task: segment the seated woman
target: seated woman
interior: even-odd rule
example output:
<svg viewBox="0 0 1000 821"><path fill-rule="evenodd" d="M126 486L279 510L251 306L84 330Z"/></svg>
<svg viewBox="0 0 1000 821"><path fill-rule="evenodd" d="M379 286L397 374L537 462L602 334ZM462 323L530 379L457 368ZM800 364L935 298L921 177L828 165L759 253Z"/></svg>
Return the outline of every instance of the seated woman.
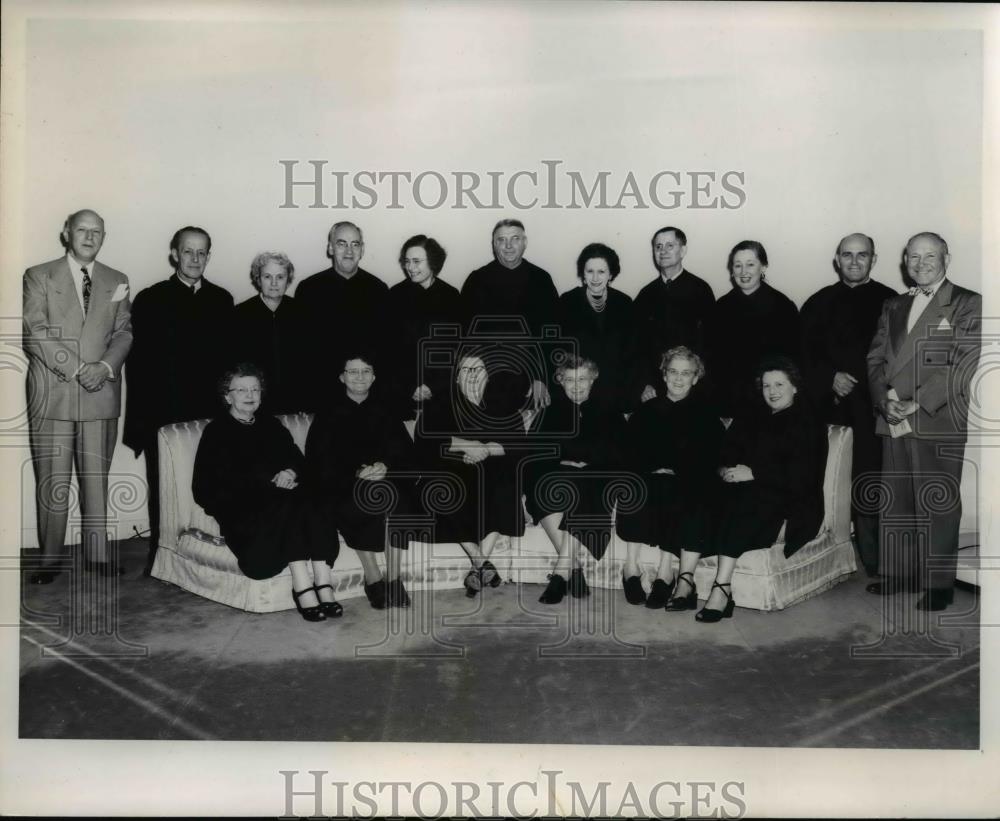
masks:
<svg viewBox="0 0 1000 821"><path fill-rule="evenodd" d="M420 234L406 239L400 251L399 262L406 279L390 288L388 297L391 337L386 343L392 366L391 378L383 381L392 385L392 400L403 419L414 419L416 409L437 392L448 391L448 377L437 369L421 367L421 340L429 338L435 326L460 325L462 319L461 298L457 289L439 278L447 256L445 249L433 238Z"/></svg>
<svg viewBox="0 0 1000 821"><path fill-rule="evenodd" d="M393 472L406 470L411 464L411 442L402 421L371 390L376 377L371 354L357 353L345 359L339 378L345 390L333 393L330 405L317 412L308 433L306 445L306 464L311 482L322 504L328 506L346 543L357 552L365 574L365 592L372 608L409 607L410 600L400 577L401 555L408 546L408 534L392 526L391 517L409 510L412 491L407 480L393 476ZM374 554L386 553L386 574L384 579ZM365 486L377 482L381 487ZM387 538L387 515L390 521Z"/></svg>
<svg viewBox="0 0 1000 821"><path fill-rule="evenodd" d="M734 420L724 439L715 497L711 511L713 522L706 551L718 554L718 570L705 606L696 616L699 621L711 623L731 617L735 606L730 583L738 558L746 551L771 547L786 521L784 555L788 557L816 536L824 515L823 485L828 447L827 426L809 411L805 400L795 401L802 381L799 370L789 358L776 357L763 360L758 369L758 384L767 412ZM694 609L698 601L693 574L701 553L684 549L681 554L680 571L674 593L666 609L673 611Z"/></svg>
<svg viewBox="0 0 1000 821"><path fill-rule="evenodd" d="M337 557L339 546L329 518L315 505L301 484L305 462L289 431L273 416L258 413L265 385L260 370L245 362L226 372L219 382L219 392L229 411L209 423L202 434L195 460L192 489L196 502L218 521L223 535L244 574L253 579L271 578L288 566L292 577L292 595L299 613L309 622L342 615L343 607L334 600L330 568Z"/></svg>
<svg viewBox="0 0 1000 821"><path fill-rule="evenodd" d="M644 477L647 491L645 503L633 511L619 510L616 522L617 536L627 543L627 554L623 572L623 583L627 601L634 605L645 603L646 608L659 609L666 607L673 589L673 557L681 555L682 550L701 553L706 523L704 509L706 496L712 489L724 428L708 403L693 388L706 373L701 358L687 347L677 346L663 354L660 367L665 388L662 395L642 404L630 418L627 427L628 466ZM658 546L661 551L657 574L647 597L641 585L638 558L641 543Z"/></svg>
<svg viewBox="0 0 1000 821"><path fill-rule="evenodd" d="M486 585L497 587L502 580L489 558L498 536L522 537L525 525L518 471L520 453L516 452L526 440L522 412L529 386L527 378L509 367L504 349L492 348L488 350L474 349L459 353L455 373L456 388L433 396L417 420L415 438L423 485L439 481L458 482L451 501L443 510L431 511L435 519L434 542L460 542L474 566L465 577L466 596L473 597Z"/></svg>
<svg viewBox="0 0 1000 821"><path fill-rule="evenodd" d="M549 442L560 451L558 456L529 463L529 479L526 497L529 514L540 524L555 548L558 558L548 584L539 601L548 604L559 604L568 590L575 598L590 595L583 573L581 559L585 548L598 560L602 558L610 541L613 500L606 497L610 473L620 464L624 421L623 413L592 399L592 391L600 373L595 361L571 355L556 369L555 379L563 391L553 391L552 404L541 412L537 438Z"/></svg>
<svg viewBox="0 0 1000 821"><path fill-rule="evenodd" d="M592 243L583 248L577 259L577 275L582 284L560 295L558 316L563 337L576 341L576 350L569 353L585 354L594 360L602 376L594 385L592 400L627 412L635 403L629 393L634 380L631 374L636 362L635 327L632 299L609 284L620 274L620 259L613 249L601 243Z"/></svg>
<svg viewBox="0 0 1000 821"><path fill-rule="evenodd" d="M303 387L310 376L304 372L305 322L298 303L285 293L294 279L294 267L287 256L279 252L268 251L258 254L251 263L250 280L258 295L236 305L233 315L233 337L234 359L255 364L262 372L269 388L261 411L269 413L294 413L304 409Z"/></svg>

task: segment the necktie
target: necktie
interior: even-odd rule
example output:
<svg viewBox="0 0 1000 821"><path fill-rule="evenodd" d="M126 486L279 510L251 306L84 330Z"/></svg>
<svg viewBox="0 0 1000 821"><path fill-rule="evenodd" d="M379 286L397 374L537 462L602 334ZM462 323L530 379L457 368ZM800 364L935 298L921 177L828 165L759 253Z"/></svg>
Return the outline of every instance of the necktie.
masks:
<svg viewBox="0 0 1000 821"><path fill-rule="evenodd" d="M92 280L86 267L85 266L81 268L82 276L83 274L82 287L83 306L85 317L88 311L92 285Z"/></svg>

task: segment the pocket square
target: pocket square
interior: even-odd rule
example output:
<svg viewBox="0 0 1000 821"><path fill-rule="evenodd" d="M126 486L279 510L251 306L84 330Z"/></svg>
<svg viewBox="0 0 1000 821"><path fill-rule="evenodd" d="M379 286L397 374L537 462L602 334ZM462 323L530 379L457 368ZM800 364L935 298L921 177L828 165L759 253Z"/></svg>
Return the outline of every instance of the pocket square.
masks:
<svg viewBox="0 0 1000 821"><path fill-rule="evenodd" d="M942 317L939 323L936 327L937 330L942 331L946 331L951 329L951 325L946 317Z"/></svg>
<svg viewBox="0 0 1000 821"><path fill-rule="evenodd" d="M129 294L129 287L127 283L122 283L118 285L111 298L111 302L115 302L123 300Z"/></svg>

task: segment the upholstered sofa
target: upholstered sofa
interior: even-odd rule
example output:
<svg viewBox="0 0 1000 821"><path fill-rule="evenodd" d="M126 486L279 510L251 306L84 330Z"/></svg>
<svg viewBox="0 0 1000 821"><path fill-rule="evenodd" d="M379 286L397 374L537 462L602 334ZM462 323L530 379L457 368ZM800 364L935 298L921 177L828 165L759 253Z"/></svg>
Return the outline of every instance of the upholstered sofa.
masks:
<svg viewBox="0 0 1000 821"><path fill-rule="evenodd" d="M240 573L234 556L221 537L218 525L193 499L191 488L195 454L207 419L166 426L159 431L161 525L152 576L196 594L233 607L254 612L270 612L293 608L288 570L269 580L251 580ZM787 559L783 555L784 528L772 548L748 552L738 561L732 589L738 606L768 611L779 610L822 592L843 580L857 568L850 532L851 428L829 426L829 456L824 483L825 517L819 536ZM459 544L411 543L402 579L409 590L460 588L471 564ZM530 526L522 539L500 539L491 558L506 582L544 584L554 562L554 552L541 527ZM625 545L613 539L603 559L584 568L592 587L620 590ZM338 600L363 596L363 576L359 559L353 550L343 544L333 575ZM301 449L312 418L307 413L279 416ZM640 556L644 586L649 590L661 551L645 545ZM715 559L701 561L695 577L700 595L707 595L715 572Z"/></svg>

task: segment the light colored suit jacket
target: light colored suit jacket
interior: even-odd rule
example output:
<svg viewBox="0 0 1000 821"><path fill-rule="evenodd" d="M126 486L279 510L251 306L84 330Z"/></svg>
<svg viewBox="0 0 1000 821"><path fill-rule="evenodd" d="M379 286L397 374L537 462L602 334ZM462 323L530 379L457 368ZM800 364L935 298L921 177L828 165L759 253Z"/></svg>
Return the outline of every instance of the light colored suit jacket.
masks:
<svg viewBox="0 0 1000 821"><path fill-rule="evenodd" d="M971 380L978 364L981 344L981 295L945 280L909 333L906 328L913 297L907 294L900 295L886 301L867 358L869 384L873 401L876 406L886 399L889 389L893 388L901 400L915 399L920 407L908 420L913 430L908 436L926 439L964 440L966 436ZM890 435L888 424L880 414L876 416L876 433Z"/></svg>
<svg viewBox="0 0 1000 821"><path fill-rule="evenodd" d="M121 370L132 343L128 279L124 274L95 261L91 267L92 284L88 313L84 316L67 260L63 257L28 269L23 278L23 346L29 360L27 380L29 418L86 421L117 418L120 414ZM104 360L115 373L98 391L89 392L73 377L80 365Z"/></svg>

